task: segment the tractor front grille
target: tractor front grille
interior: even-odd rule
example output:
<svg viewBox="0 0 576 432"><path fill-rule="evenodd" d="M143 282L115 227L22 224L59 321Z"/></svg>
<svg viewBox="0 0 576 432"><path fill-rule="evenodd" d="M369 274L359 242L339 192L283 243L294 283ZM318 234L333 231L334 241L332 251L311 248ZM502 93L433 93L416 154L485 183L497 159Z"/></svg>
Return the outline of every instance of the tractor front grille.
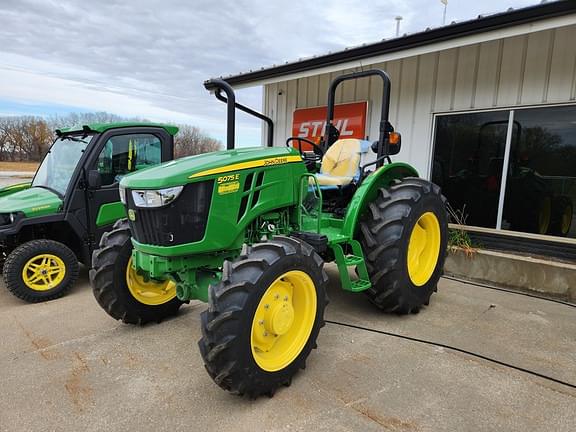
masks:
<svg viewBox="0 0 576 432"><path fill-rule="evenodd" d="M132 235L137 242L150 245L163 246L172 246L200 241L204 238L213 189L213 180L187 184L179 196L173 202L166 206L157 208L141 208L134 205L131 191L126 191L127 206L133 217L128 217Z"/></svg>

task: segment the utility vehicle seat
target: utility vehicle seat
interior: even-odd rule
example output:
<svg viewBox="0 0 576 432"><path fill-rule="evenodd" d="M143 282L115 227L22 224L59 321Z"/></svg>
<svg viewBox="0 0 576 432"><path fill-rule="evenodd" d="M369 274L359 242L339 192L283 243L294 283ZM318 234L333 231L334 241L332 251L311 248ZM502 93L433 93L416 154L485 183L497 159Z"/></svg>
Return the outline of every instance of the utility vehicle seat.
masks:
<svg viewBox="0 0 576 432"><path fill-rule="evenodd" d="M315 175L320 186L348 186L356 176L358 176L361 158L361 154L367 151L367 146L362 144L366 142L358 139L339 139L327 150L322 159L320 173Z"/></svg>

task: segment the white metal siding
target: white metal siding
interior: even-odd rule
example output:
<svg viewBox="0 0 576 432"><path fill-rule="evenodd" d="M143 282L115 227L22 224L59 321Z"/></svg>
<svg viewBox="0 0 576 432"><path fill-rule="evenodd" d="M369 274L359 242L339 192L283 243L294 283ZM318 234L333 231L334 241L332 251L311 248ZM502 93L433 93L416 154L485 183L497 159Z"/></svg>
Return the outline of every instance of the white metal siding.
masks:
<svg viewBox="0 0 576 432"><path fill-rule="evenodd" d="M428 174L431 157L431 140L434 113L478 109L489 109L512 106L570 102L576 100L576 50L573 45L576 38L576 24L570 26L485 42L375 64L365 61L363 67L380 68L388 72L392 81L390 120L403 137L403 148L395 160L404 160L414 165L424 177ZM292 134L292 116L295 109L325 105L329 82L337 75L353 71L350 69L264 85L264 111L276 122L275 143L281 143ZM377 139L381 100L381 81L375 77L354 82L345 82L337 92L336 103L368 100L368 137L372 140Z"/></svg>

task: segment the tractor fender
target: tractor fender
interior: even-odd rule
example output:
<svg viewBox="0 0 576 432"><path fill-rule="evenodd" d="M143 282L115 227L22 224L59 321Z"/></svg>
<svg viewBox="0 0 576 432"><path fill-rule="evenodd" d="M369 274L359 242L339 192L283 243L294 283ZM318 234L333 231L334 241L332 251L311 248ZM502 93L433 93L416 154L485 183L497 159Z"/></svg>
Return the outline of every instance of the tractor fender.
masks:
<svg viewBox="0 0 576 432"><path fill-rule="evenodd" d="M354 238L360 217L367 207L369 203L375 199L380 188L385 188L389 187L393 180L408 177L419 177L418 173L415 168L405 163L392 163L381 167L364 179L364 180L356 191L351 200L347 210L343 225L342 233L350 238Z"/></svg>

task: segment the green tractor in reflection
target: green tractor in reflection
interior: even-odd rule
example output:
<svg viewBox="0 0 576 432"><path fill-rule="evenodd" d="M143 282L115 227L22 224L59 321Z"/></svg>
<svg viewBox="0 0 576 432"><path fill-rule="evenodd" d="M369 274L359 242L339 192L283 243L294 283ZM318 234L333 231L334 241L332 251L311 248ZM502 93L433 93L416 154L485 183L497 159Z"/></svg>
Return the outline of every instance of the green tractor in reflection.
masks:
<svg viewBox="0 0 576 432"><path fill-rule="evenodd" d="M103 236L99 250L94 252L90 278L96 300L112 317L130 323L156 322L175 312L160 304L143 307L132 302L125 275L127 265L132 268L146 293L146 286L159 287L167 281L176 285L176 301L199 299L209 304L201 316L202 337L198 344L208 373L219 386L234 393L247 396L272 395L279 386L290 384L294 373L303 368L324 323L328 277L323 269L325 262L336 262L343 290L365 293L370 301L383 310L402 314L415 313L428 303L442 272L447 242L447 213L439 187L421 178L408 163L392 163L389 156L400 151L400 137L388 121L390 82L386 72L373 70L339 76L330 84L326 131L321 145L310 142L315 151L298 151L292 147L272 147L272 120L236 102L233 90L224 80L210 80L204 85L228 105L228 150L180 159L122 179L120 192L127 209L128 219L117 223L113 231ZM360 167L361 154L368 146L358 140L340 139L333 124L335 91L340 82L372 76L381 77L384 89L378 141L371 146L376 155L375 160ZM269 122L268 148L234 148L235 107Z"/></svg>
<svg viewBox="0 0 576 432"><path fill-rule="evenodd" d="M120 201L118 189L119 180L125 175L173 159L173 143L178 127L160 124L130 122L126 123L92 124L56 130L57 137L39 167L32 182L9 186L0 190L0 266L6 287L12 294L25 301L34 303L60 298L69 291L78 277L80 263L90 265L91 256L103 233L109 231L117 220L126 217L125 209Z"/></svg>
<svg viewBox="0 0 576 432"><path fill-rule="evenodd" d="M572 202L569 197L557 192L553 186L555 179L544 177L531 167L530 161L521 150L522 127L516 120L513 125L513 141L511 146L510 161L507 176L503 214L503 218L511 230L537 234L546 234L565 237L569 234L572 222L573 210ZM483 124L480 128L476 145L466 168L447 178L443 177L444 168L442 163L436 162L433 176L435 181L441 185L452 207L465 213L467 225L486 227L496 227L504 158L504 142L508 121L492 121Z"/></svg>

